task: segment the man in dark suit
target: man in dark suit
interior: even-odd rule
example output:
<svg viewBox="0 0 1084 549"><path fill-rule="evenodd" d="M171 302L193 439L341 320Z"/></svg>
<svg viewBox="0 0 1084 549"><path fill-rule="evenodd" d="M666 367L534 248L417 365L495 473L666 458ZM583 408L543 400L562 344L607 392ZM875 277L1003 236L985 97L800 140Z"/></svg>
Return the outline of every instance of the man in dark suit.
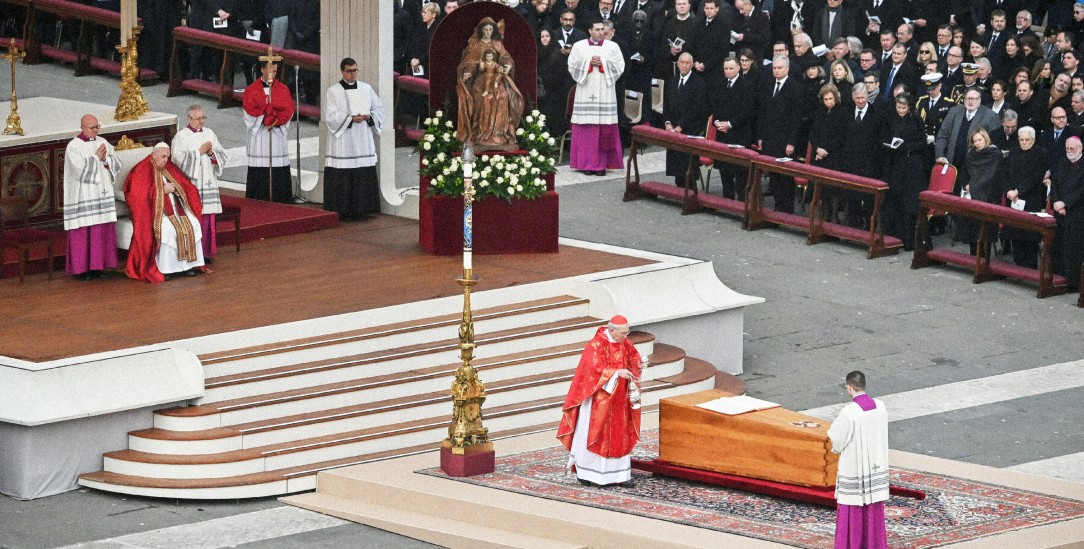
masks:
<svg viewBox="0 0 1084 549"><path fill-rule="evenodd" d="M736 59L727 59L723 65L723 80L713 99L713 122L715 129L715 138L718 142L749 147L753 141L756 118L756 101L754 83L741 75L740 66ZM714 165L720 174L724 197L744 200L747 171L727 163L718 162Z"/></svg>
<svg viewBox="0 0 1084 549"><path fill-rule="evenodd" d="M776 57L772 62L772 77L768 82L762 93L758 130L758 143L763 154L778 157L790 157L794 155L800 127L805 114L804 109L807 104L805 91L796 78L789 77L790 64L788 58ZM795 186L793 178L773 174L770 178L769 188L774 198L774 209L779 212L794 213Z"/></svg>
<svg viewBox="0 0 1084 549"><path fill-rule="evenodd" d="M845 111L844 142L840 153L842 160L841 171L856 175L873 178L885 178L881 165L876 159L882 158L880 135L884 122L881 109L875 109L868 101L868 93L864 84L856 84L850 91L855 108ZM847 197L847 225L862 227L869 219L872 204L863 204L863 197L856 193Z"/></svg>
<svg viewBox="0 0 1084 549"><path fill-rule="evenodd" d="M1068 126L1076 131L1079 136L1084 129L1084 90L1077 90L1072 93L1071 98L1071 109L1067 112L1068 118Z"/></svg>
<svg viewBox="0 0 1084 549"><path fill-rule="evenodd" d="M554 4L550 7L558 13L562 13L566 10L570 10L574 13L576 22L574 26L586 34L588 26L592 18L591 13L586 4L581 0L555 0Z"/></svg>
<svg viewBox="0 0 1084 549"><path fill-rule="evenodd" d="M577 16L573 10L565 9L560 16L560 28L554 32L553 39L557 41L561 45L562 53L567 56L570 52L573 44L588 37L586 32L577 27Z"/></svg>
<svg viewBox="0 0 1084 549"><path fill-rule="evenodd" d="M880 78L883 97L887 99L892 97L892 88L900 84L905 84L911 90L915 90L919 75L917 65L908 61L906 47L901 43L897 43L892 47L891 62L882 67Z"/></svg>
<svg viewBox="0 0 1084 549"><path fill-rule="evenodd" d="M1061 107L1054 107L1050 115L1050 120L1051 126L1046 128L1041 131L1037 140L1036 144L1048 151L1060 151L1065 150L1065 144L1068 138L1077 135L1073 129L1066 124L1068 123L1066 110Z"/></svg>
<svg viewBox="0 0 1084 549"><path fill-rule="evenodd" d="M1026 126L1030 126L1034 128L1040 128L1045 125L1046 111L1046 95L1043 91L1035 92L1032 82L1024 81L1017 85L1016 100L1013 104L1013 109L1017 112L1021 127Z"/></svg>
<svg viewBox="0 0 1084 549"><path fill-rule="evenodd" d="M739 13L732 25L733 32L737 33L737 39L734 45L735 51L748 47L758 56L763 55L771 41L769 22L766 14L757 8L751 0L735 0L734 4Z"/></svg>
<svg viewBox="0 0 1084 549"><path fill-rule="evenodd" d="M1018 40L1027 36L1031 36L1041 43L1042 39L1031 29L1033 22L1033 17L1030 11L1026 10L1021 10L1016 14L1015 21L1015 30L1014 35Z"/></svg>
<svg viewBox="0 0 1084 549"><path fill-rule="evenodd" d="M856 34L854 11L843 7L843 0L827 0L825 7L816 14L813 20L807 23L808 32L815 45L831 44L836 38L851 36Z"/></svg>
<svg viewBox="0 0 1084 549"><path fill-rule="evenodd" d="M705 111L707 93L704 81L693 69L693 56L686 51L680 55L677 62L678 74L667 82L663 114L664 126L667 131L691 135L703 135L707 117ZM666 174L675 178L675 183L678 187L695 186L700 169L693 167L690 178L686 178L689 173L691 159L689 154L668 150L666 157Z"/></svg>
<svg viewBox="0 0 1084 549"><path fill-rule="evenodd" d="M703 4L704 16L704 22L698 28L699 33L693 43L692 54L694 58L694 70L703 77L709 91L709 95L717 89L722 73L722 63L730 51L730 23L720 16L718 4L723 0L704 0Z"/></svg>
<svg viewBox="0 0 1084 549"><path fill-rule="evenodd" d="M1005 43L1008 39L1011 33L1006 30L1006 13L998 8L991 13L990 22L990 27L981 41L986 48L986 56L994 65L998 65L1003 62L1005 54Z"/></svg>
<svg viewBox="0 0 1084 549"><path fill-rule="evenodd" d="M958 46L951 46L948 51L942 71L943 76L942 85L943 90L952 98L952 90L958 85L963 84L963 74L962 66L964 57L962 49Z"/></svg>
<svg viewBox="0 0 1084 549"><path fill-rule="evenodd" d="M899 0L865 0L860 2L858 12L855 16L856 22L856 27L861 29L859 36L866 47L876 49L879 44L879 36L881 29L896 29L902 21L903 2ZM877 17L881 23L873 23L866 14L871 17Z"/></svg>

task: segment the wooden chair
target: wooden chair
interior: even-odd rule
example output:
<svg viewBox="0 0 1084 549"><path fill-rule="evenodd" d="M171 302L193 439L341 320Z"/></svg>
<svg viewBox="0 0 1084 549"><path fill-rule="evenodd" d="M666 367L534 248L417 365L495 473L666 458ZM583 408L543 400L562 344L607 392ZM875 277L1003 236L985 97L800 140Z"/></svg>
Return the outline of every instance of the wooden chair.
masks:
<svg viewBox="0 0 1084 549"><path fill-rule="evenodd" d="M628 117L631 124L635 125L641 122L643 115L643 94L632 90L627 90L624 105L624 114Z"/></svg>
<svg viewBox="0 0 1084 549"><path fill-rule="evenodd" d="M573 111L576 88L574 85L569 92L566 104L566 118L569 124L569 128L562 135L560 139L559 150L559 155L557 164L561 164L565 148L565 143L571 136L571 120Z"/></svg>
<svg viewBox="0 0 1084 549"><path fill-rule="evenodd" d="M241 248L241 210L240 206L223 204L221 213L216 214L216 223L227 222L234 222L234 227L235 249L238 254Z"/></svg>
<svg viewBox="0 0 1084 549"><path fill-rule="evenodd" d="M44 246L47 252L48 261L47 265L48 279L52 279L54 258L53 243L59 236L55 231L33 229L29 228L29 215L27 203L22 196L8 196L0 198L0 255L8 248L17 249L19 254L19 284L24 283L26 265L29 261L30 250L37 246ZM2 268L0 268L0 277L2 277Z"/></svg>
<svg viewBox="0 0 1084 549"><path fill-rule="evenodd" d="M707 192L709 188L711 175L714 167L714 160L704 156L700 156L699 160L700 168L707 167L707 175L702 178L702 187L703 191ZM705 140L710 141L715 141L716 135L716 129L714 125L714 115L708 117L707 126L705 132Z"/></svg>

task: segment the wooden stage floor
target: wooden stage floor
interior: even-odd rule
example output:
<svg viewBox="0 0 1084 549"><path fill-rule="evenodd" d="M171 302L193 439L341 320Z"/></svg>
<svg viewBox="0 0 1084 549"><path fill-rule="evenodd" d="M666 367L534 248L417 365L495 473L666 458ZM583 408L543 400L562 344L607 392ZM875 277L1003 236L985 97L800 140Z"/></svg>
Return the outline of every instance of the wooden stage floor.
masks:
<svg viewBox="0 0 1084 549"><path fill-rule="evenodd" d="M83 282L57 273L50 282L45 274L29 276L22 286L16 278L0 279L0 309L4 321L0 336L0 356L38 362L381 307L462 294L454 279L462 273L462 257L430 257L418 244L417 221L388 216L377 216L366 221L341 224L333 229L244 243L240 255L230 246L221 247L210 274L189 278L183 277L158 285L127 279L121 270L107 279ZM475 256L476 275L482 279L475 292L646 264L646 260L561 245L560 253L493 256Z"/></svg>

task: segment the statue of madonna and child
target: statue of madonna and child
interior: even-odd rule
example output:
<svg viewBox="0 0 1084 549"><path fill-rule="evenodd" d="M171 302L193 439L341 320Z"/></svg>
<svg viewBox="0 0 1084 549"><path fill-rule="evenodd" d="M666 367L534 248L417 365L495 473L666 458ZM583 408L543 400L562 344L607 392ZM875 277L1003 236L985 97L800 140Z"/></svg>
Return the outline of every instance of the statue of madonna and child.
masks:
<svg viewBox="0 0 1084 549"><path fill-rule="evenodd" d="M516 131L519 126L524 110L524 98L513 81L514 61L503 45L504 21L496 22L487 16L479 22L467 44L457 69L458 118L457 137L460 141L472 143L475 151L496 150L509 151L518 149Z"/></svg>

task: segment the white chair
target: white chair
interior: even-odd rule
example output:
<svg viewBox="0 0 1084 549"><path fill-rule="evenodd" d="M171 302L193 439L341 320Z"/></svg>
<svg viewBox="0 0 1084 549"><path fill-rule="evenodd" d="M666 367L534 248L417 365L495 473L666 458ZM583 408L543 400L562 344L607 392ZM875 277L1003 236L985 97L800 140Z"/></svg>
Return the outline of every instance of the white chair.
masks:
<svg viewBox="0 0 1084 549"><path fill-rule="evenodd" d="M652 89L651 106L653 111L661 115L663 114L664 100L665 84L664 80L658 79L652 79Z"/></svg>
<svg viewBox="0 0 1084 549"><path fill-rule="evenodd" d="M130 215L130 211L126 204L124 193L124 183L129 173L134 166L145 158L152 152L153 148L144 146L140 148L116 151L117 156L121 162L121 166L114 180L114 191L117 211L116 234L118 248L126 250L130 248L131 242L134 232L134 227Z"/></svg>
<svg viewBox="0 0 1084 549"><path fill-rule="evenodd" d="M643 110L643 94L632 90L627 90L624 103L624 113L632 125L639 124L642 118Z"/></svg>

